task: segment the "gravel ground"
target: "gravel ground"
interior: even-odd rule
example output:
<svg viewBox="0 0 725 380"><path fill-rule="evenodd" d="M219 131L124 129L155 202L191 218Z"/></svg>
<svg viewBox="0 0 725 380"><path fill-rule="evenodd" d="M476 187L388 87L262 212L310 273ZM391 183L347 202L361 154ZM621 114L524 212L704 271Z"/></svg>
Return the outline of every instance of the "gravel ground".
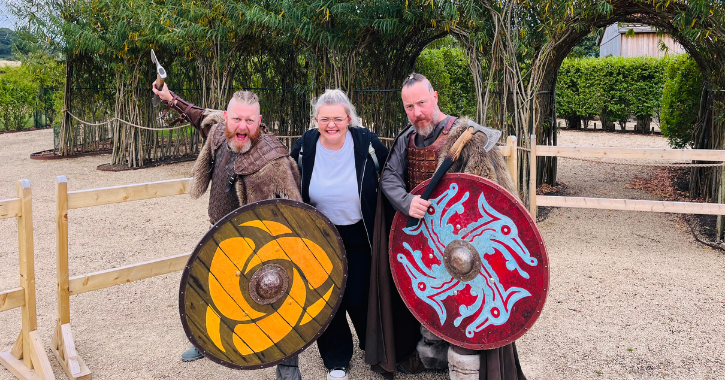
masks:
<svg viewBox="0 0 725 380"><path fill-rule="evenodd" d="M523 369L529 379L706 379L725 378L725 285L720 276L725 272L725 255L697 243L675 215L664 214L575 209L555 209L539 225L547 245L551 267L550 297L539 321L517 344ZM274 369L244 372L227 369L208 360L182 364L178 356L189 346L178 317L178 291L180 272L71 297L71 320L77 348L97 379L273 379ZM191 163L115 173L97 171L95 166L109 162L108 155L51 161L29 160L30 153L52 148L52 130L0 135L0 199L14 197L16 180L30 178L33 188L38 310L38 327L45 344L49 344L56 313L55 282L55 175L67 175L70 190L76 190L178 178L190 175ZM69 211L71 276L189 251L207 229L206 198L191 202L187 195ZM642 199L651 199L650 194L624 187L635 174L646 174L650 168L622 165L608 165L561 159L558 180L567 185L567 195ZM663 137L615 133L561 131L559 145L600 146L667 147ZM0 290L17 286L17 229L14 220L0 220ZM19 309L0 314L0 351L10 349L20 329ZM324 379L324 368L314 345L301 355L301 368L305 379ZM362 352L355 350L350 378L382 379L363 364ZM421 376L403 376L399 378L446 379L444 373L427 373ZM66 378L55 359L51 358L57 379ZM0 368L0 380L12 379L9 372Z"/></svg>

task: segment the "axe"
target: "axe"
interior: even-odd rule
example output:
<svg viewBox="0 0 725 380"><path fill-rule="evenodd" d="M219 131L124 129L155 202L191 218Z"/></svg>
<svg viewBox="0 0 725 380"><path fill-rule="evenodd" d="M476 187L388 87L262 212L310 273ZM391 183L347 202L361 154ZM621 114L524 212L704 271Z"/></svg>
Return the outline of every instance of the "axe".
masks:
<svg viewBox="0 0 725 380"><path fill-rule="evenodd" d="M473 135L479 132L483 132L483 127L479 125L469 126L465 132L461 134L452 146L443 161L434 174L421 196L421 199L428 200L432 194L438 183L452 165L459 157L464 146L472 139ZM419 219L413 217L409 217L407 227L414 227L419 221Z"/></svg>
<svg viewBox="0 0 725 380"><path fill-rule="evenodd" d="M158 60L153 49L151 49L151 58L152 62L156 65L156 70L157 78L155 82L156 88L160 91L163 87L164 83L167 76L165 69L161 65ZM153 106L156 107L160 104L161 100L157 94L154 94L152 101Z"/></svg>

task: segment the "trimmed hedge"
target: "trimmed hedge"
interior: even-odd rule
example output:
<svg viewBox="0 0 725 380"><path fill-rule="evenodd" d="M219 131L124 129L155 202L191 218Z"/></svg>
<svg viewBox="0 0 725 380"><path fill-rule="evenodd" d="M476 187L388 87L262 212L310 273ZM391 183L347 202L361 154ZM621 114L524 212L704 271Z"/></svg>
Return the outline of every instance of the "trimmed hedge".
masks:
<svg viewBox="0 0 725 380"><path fill-rule="evenodd" d="M596 115L600 116L604 129L614 130L614 122L619 122L621 130L628 119L635 118L638 122L637 129L649 134L649 121L659 113L667 66L676 58L624 57L565 59L560 69L557 81L557 115L567 120L568 127L578 129L581 121L591 120Z"/></svg>
<svg viewBox="0 0 725 380"><path fill-rule="evenodd" d="M702 78L698 67L694 60L685 55L674 58L666 73L666 79L662 99L662 109L660 115L660 127L663 135L669 139L669 144L674 148L684 148L692 145L692 132L698 116L702 86Z"/></svg>

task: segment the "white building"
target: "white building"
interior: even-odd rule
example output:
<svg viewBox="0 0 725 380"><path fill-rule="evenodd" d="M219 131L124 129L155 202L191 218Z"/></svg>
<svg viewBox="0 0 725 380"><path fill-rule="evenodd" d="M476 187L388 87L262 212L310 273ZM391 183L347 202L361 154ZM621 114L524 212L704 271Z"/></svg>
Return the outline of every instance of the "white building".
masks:
<svg viewBox="0 0 725 380"><path fill-rule="evenodd" d="M640 56L663 57L666 53L660 49L661 41L667 46L669 55L686 53L685 49L669 35L657 35L657 29L648 25L640 24L635 24L617 23L607 27L599 42L600 52L600 57L613 56L633 57ZM630 29L634 31L634 36L627 36L626 34Z"/></svg>

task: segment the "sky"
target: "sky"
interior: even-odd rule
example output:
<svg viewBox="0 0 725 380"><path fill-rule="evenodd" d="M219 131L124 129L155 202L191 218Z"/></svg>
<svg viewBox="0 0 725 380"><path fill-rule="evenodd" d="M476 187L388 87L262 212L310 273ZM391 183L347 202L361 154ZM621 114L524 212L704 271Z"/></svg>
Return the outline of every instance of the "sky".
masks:
<svg viewBox="0 0 725 380"><path fill-rule="evenodd" d="M13 0L0 0L0 28L4 28L15 29L15 24L17 20L16 20L15 16L10 13L9 9L8 2Z"/></svg>

